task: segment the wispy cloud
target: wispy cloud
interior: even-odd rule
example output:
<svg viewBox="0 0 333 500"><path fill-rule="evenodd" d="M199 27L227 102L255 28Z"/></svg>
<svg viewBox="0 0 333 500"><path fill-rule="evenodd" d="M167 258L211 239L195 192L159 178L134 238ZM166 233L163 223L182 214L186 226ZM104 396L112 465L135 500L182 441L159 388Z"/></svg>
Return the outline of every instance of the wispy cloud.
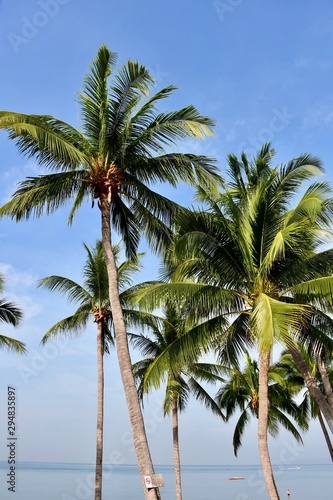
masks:
<svg viewBox="0 0 333 500"><path fill-rule="evenodd" d="M20 271L10 264L6 263L0 263L0 273L5 277L5 296L11 301L18 305L24 312L24 318L27 319L35 316L39 314L41 310L41 306L30 293L35 291L37 280L37 276L27 271Z"/></svg>
<svg viewBox="0 0 333 500"><path fill-rule="evenodd" d="M294 63L294 65L296 69L305 70L317 70L326 71L332 68L332 61L327 59L328 60L321 60L315 59L312 57L308 57L301 55L297 57L296 56Z"/></svg>
<svg viewBox="0 0 333 500"><path fill-rule="evenodd" d="M328 127L332 127L333 123L333 106L332 108L333 100L333 96L325 102L319 103L315 103L315 106L309 109L306 114L303 121L303 126L305 129L316 128Z"/></svg>
<svg viewBox="0 0 333 500"><path fill-rule="evenodd" d="M1 173L0 178L2 189L2 195L0 199L1 204L8 202L12 197L13 193L16 191L18 183L28 176L34 176L42 174L40 167L32 160L27 161L29 162L24 162L18 166L13 166L7 169Z"/></svg>
<svg viewBox="0 0 333 500"><path fill-rule="evenodd" d="M236 120L232 126L228 131L225 138L227 142L231 142L238 139L239 137L239 130L243 128L245 123L245 120L243 119L239 120Z"/></svg>

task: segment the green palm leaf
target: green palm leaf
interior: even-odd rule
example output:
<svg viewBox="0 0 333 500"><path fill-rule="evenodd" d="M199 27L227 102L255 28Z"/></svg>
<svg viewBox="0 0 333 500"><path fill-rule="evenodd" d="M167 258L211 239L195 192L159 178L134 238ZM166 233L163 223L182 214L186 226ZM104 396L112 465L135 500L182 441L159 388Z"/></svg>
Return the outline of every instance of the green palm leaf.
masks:
<svg viewBox="0 0 333 500"><path fill-rule="evenodd" d="M0 348L5 348L11 351L21 354L25 354L26 352L26 347L24 343L15 339L12 338L4 335L0 335Z"/></svg>
<svg viewBox="0 0 333 500"><path fill-rule="evenodd" d="M251 319L251 326L254 333L258 340L259 348L261 352L270 352L276 339L288 346L293 345L292 338L292 333L299 330L302 318L306 312L306 307L298 304L289 304L273 299L267 295L262 293L258 297L255 302Z"/></svg>

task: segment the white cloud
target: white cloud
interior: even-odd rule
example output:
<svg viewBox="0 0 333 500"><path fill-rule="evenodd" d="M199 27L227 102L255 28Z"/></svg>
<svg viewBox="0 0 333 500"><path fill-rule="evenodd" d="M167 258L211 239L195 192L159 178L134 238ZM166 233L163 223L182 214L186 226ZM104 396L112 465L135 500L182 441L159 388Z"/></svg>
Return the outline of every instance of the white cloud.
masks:
<svg viewBox="0 0 333 500"><path fill-rule="evenodd" d="M22 290L22 288L28 288L35 287L37 282L37 276L27 271L21 271L14 268L11 264L5 263L0 263L0 273L4 275L5 279L5 289L13 292L17 289Z"/></svg>

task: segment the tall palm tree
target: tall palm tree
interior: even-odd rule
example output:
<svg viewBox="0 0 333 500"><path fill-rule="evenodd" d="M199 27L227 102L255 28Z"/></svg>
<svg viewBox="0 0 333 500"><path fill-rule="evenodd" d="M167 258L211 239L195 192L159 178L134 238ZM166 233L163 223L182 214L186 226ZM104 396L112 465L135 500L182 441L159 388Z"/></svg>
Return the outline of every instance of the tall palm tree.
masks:
<svg viewBox="0 0 333 500"><path fill-rule="evenodd" d="M0 209L0 216L6 215L19 221L32 215L41 216L43 212L50 213L73 198L73 203L69 218L70 223L86 197L96 201L101 215L102 240L109 280L109 292L116 335L116 348L130 419L145 498L159 498L159 491L155 489L146 490L144 476L154 472L146 436L143 419L132 370L129 350L118 290L117 271L112 250L111 229L119 233L125 244L127 256L133 256L137 249L141 234L145 234L153 250L158 251L170 238L169 224L180 207L151 188L153 184L167 183L175 187L180 180L194 186L198 183L208 185L218 177L213 160L199 155L169 152L180 138L201 139L212 134L213 121L202 115L191 105L176 111L157 113L156 103L170 96L176 87L167 86L150 97L149 93L154 81L145 67L130 61L121 67L110 85L109 78L114 69L116 55L103 45L99 50L89 73L85 78L80 98L82 116L83 132L56 118L45 115L28 115L6 111L0 112L0 129L6 130L10 139L15 141L20 152L33 157L50 172L36 177L31 177L22 182L11 200Z"/></svg>
<svg viewBox="0 0 333 500"><path fill-rule="evenodd" d="M241 413L236 423L233 439L234 452L236 456L242 443L242 439L246 426L250 423L251 415L258 419L259 409L259 370L257 361L251 358L248 352L246 352L245 359L245 365L242 369L238 368L230 368L230 372L228 380L220 388L216 396L216 401L224 412L227 422L235 413L239 409ZM303 430L308 430L307 413L303 411L303 406L297 405L293 398L294 389L288 386L288 379L285 380L276 365L272 365L269 369L268 377L269 381L268 392L269 405L268 414L268 431L275 438L278 434L280 425L286 428L295 438L298 442L302 442L302 438L294 424L288 417L289 414L295 421L298 427Z"/></svg>
<svg viewBox="0 0 333 500"><path fill-rule="evenodd" d="M76 334L83 331L92 319L97 325L97 365L98 369L97 408L96 457L95 486L95 500L101 500L102 496L103 439L104 403L104 354L110 352L110 347L114 345L113 328L113 319L108 290L108 276L103 251L102 243L99 239L91 250L85 243L84 246L88 256L83 269L84 282L83 286L68 278L54 275L39 280L39 286L67 295L70 302L79 305L73 314L59 321L48 330L42 339L42 343L47 342L50 338L55 336ZM138 259L134 257L117 266L120 297L125 286L131 284L134 273L140 270ZM117 264L121 246L115 245L112 250Z"/></svg>
<svg viewBox="0 0 333 500"><path fill-rule="evenodd" d="M182 334L186 323L185 319L186 315L183 308L178 304L168 302L164 308L164 314L162 318L156 316L146 317L146 325L150 330L150 335L136 334L131 334L131 340L134 346L138 347L142 353L146 357L133 365L135 377L137 378L140 398L142 402L146 393L150 392L151 388L159 388L165 381L164 415L172 415L172 424L173 446L176 492L176 500L182 500L181 471L179 436L179 413L185 410L191 394L213 412L223 418L223 414L217 404L201 383L215 383L222 380L221 375L221 369L218 365L198 361L200 348L194 357L189 357L186 362L177 360L173 358L167 361L166 353L174 341Z"/></svg>
<svg viewBox="0 0 333 500"><path fill-rule="evenodd" d="M23 315L21 310L13 303L8 301L6 298L0 298L0 322L4 322L12 325L13 326L17 326L21 320ZM22 353L22 354L26 352L25 344L22 342L7 336L0 334L0 347L3 347L18 353ZM0 293L2 293L4 288L4 279L2 275L0 275Z"/></svg>
<svg viewBox="0 0 333 500"><path fill-rule="evenodd" d="M173 278L176 283L169 285L175 296L186 293L193 303L193 316L207 314L207 320L201 324L192 340L188 336L180 337L174 348L181 351L183 343L189 349L190 341L195 346L212 340L212 334L215 330L222 363L224 358L237 363L237 355L250 345L257 346L259 353L259 385L258 444L265 481L271 500L279 499L270 459L267 440L268 418L268 377L272 348L277 341L297 352L297 339L306 337L312 331L306 327L317 314L332 312L333 296L333 248L321 251L322 243L331 238L332 206L331 189L327 183L312 182L301 196L300 191L306 181L323 172L320 160L306 153L279 167L271 167L274 152L268 144L263 146L257 157L250 162L244 153L240 160L233 155L229 156L228 181L223 182L221 192L199 188L197 198L203 205L203 209L178 214L179 235L174 245L174 261L179 263ZM333 415L327 404L324 415L333 432ZM155 286L154 299L166 293L165 286ZM182 289L179 283L192 276L196 277L196 283L186 283ZM296 194L301 197L293 208L291 203ZM233 322L228 326L228 317Z"/></svg>

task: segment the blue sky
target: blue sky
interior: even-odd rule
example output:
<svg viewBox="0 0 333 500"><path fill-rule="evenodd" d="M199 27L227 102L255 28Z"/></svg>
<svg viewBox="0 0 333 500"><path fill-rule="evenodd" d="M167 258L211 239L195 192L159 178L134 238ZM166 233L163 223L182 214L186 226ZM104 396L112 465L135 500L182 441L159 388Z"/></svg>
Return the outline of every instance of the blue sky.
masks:
<svg viewBox="0 0 333 500"><path fill-rule="evenodd" d="M170 111L192 103L204 114L216 119L216 137L203 142L179 144L180 149L216 157L223 172L227 153L244 150L252 156L264 141L271 141L277 151L276 162L285 162L303 152L310 152L320 157L326 169L325 180L332 181L333 92L332 87L333 4L328 0L293 2L286 0L243 0L208 1L170 0L166 3L149 0L96 1L76 0L1 0L0 5L0 21L1 109L54 115L79 127L79 110L76 100L84 76L100 45L105 43L119 55L119 65L131 58L147 66L157 81L157 89L170 84L180 88L163 106ZM68 207L51 216L18 224L5 219L0 221L0 271L6 275L6 295L19 304L25 312L24 322L14 331L2 324L1 331L25 341L30 353L25 357L0 352L0 437L0 459L6 459L5 434L5 407L7 384L17 387L19 440L18 456L21 460L93 462L95 450L96 373L94 324L80 338L50 343L48 347L39 347L40 339L49 327L71 311L66 300L35 287L38 279L55 273L80 281L85 255L82 242L92 245L99 236L99 213L87 204L77 216L71 229L66 225ZM192 402L180 421L182 459L184 463L258 463L255 425L248 431L237 462L233 456L231 441L232 424L226 425ZM130 437L130 429L116 359L113 352L106 360L105 462L135 463ZM272 460L277 463L328 462L329 458L319 427L314 422L304 439L305 447L297 447L286 434L271 444ZM35 162L19 156L4 134L0 134L0 204L9 199L18 181L39 173ZM161 405L162 396L157 393L150 396L145 412L154 463L172 463L171 422L162 418ZM185 204L192 204L192 192L183 185L176 190L164 189L167 195ZM142 280L155 277L157 260L147 254Z"/></svg>

